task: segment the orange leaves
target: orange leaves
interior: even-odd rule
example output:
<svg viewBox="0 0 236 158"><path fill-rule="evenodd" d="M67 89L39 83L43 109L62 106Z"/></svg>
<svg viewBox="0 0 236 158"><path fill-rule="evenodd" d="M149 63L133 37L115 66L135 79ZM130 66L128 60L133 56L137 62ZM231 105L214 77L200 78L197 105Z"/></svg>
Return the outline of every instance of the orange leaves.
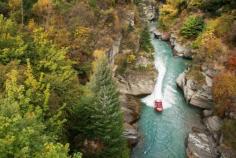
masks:
<svg viewBox="0 0 236 158"><path fill-rule="evenodd" d="M217 76L214 80L213 89L213 93L214 99L216 103L216 111L221 115L223 115L225 111L229 108L230 104L229 102L229 98L236 96L236 77L235 73L228 71L224 71L217 75Z"/></svg>
<svg viewBox="0 0 236 158"><path fill-rule="evenodd" d="M227 97L232 96L236 96L236 78L235 74L229 71L228 71L220 73L215 79L214 82L214 86L213 90L215 98L218 99L222 98L222 96Z"/></svg>
<svg viewBox="0 0 236 158"><path fill-rule="evenodd" d="M229 57L226 66L227 64L227 68L232 71L235 71L236 73L236 51L235 54L234 54L230 56Z"/></svg>

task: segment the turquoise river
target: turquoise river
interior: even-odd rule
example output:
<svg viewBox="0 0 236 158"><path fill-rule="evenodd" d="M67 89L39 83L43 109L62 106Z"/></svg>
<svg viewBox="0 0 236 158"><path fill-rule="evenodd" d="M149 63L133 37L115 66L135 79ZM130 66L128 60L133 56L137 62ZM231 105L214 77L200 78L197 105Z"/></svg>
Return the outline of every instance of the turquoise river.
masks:
<svg viewBox="0 0 236 158"><path fill-rule="evenodd" d="M185 147L185 142L187 134L191 131L192 127L197 125L200 121L200 115L199 111L195 109L186 103L183 95L176 85L176 79L180 73L184 71L187 65L188 61L179 57L175 57L173 56L171 47L166 42L156 39L152 36L152 43L154 47L155 51L155 65L158 72L158 76L155 88L152 94L142 99L143 104L142 108L141 117L138 123L139 127L139 131L141 136L140 140L138 144L133 150L132 154L132 158L186 158ZM153 101L156 99L162 99L164 108L164 110L162 113L158 113L153 110Z"/></svg>

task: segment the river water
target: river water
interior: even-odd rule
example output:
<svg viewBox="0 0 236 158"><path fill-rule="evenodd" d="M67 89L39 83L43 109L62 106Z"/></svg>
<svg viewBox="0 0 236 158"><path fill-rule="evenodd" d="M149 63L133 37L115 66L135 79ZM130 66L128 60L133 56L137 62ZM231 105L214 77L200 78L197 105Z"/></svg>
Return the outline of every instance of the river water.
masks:
<svg viewBox="0 0 236 158"><path fill-rule="evenodd" d="M132 154L132 158L186 158L185 147L185 140L188 132L190 132L192 127L200 124L200 114L198 110L192 107L186 103L184 97L182 93L178 88L175 81L179 74L184 71L187 65L187 61L184 59L176 57L173 57L171 47L167 43L153 37L152 38L152 43L154 47L155 51L155 66L159 73L156 84L155 88L152 94L142 99L143 104L142 108L141 117L138 123L139 127L139 131L141 135L141 138L138 144L133 150ZM158 113L153 110L153 103L155 99L162 99L163 101L164 110L162 113Z"/></svg>

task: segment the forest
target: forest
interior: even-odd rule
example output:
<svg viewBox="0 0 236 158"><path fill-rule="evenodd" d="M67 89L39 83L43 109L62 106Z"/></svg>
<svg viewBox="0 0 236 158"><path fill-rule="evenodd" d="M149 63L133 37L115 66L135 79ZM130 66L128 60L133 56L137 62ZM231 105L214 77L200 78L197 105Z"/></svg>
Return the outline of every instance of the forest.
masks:
<svg viewBox="0 0 236 158"><path fill-rule="evenodd" d="M142 20L142 16L139 5L142 0L0 0L0 158L7 158L87 158L129 158L131 152L127 140L123 137L124 125L124 115L120 106L119 91L114 76L113 63L116 67L115 74L121 74L125 75L131 71L146 71L152 69L152 65L134 65L140 56L153 60L153 50L147 25ZM155 5L156 9L159 13L158 28L165 32L177 32L179 38L184 42L189 44L194 51L194 56L188 76L192 77L200 83L203 77L200 71L202 63L206 63L219 67L221 71L214 77L213 86L214 113L225 120L222 129L225 136L224 142L231 148L236 149L236 120L227 118L227 114L232 111L236 112L236 0L168 0L164 1L154 0L150 3ZM120 50L130 50L125 53L120 53L110 59L109 57L113 43L122 36ZM132 10L133 15L126 16L127 10ZM130 17L133 17L135 25L130 22Z"/></svg>
<svg viewBox="0 0 236 158"><path fill-rule="evenodd" d="M123 116L120 109L117 87L112 78L112 72L105 54L106 48L110 46L112 38L121 30L119 22L119 17L116 9L117 5L131 5L129 1L90 0L0 0L0 7L0 118L1 127L0 132L0 157L26 157L64 158L69 157L80 158L83 152L83 157L129 157L129 151L126 141L122 136L123 128ZM100 38L109 33L111 37L107 36L102 39Z"/></svg>

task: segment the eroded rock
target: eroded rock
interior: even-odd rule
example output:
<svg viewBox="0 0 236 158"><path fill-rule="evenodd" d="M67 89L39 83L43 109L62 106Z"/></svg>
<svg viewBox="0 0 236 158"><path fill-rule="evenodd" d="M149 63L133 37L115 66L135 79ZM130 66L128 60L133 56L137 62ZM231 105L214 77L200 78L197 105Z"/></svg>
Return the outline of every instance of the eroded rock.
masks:
<svg viewBox="0 0 236 158"><path fill-rule="evenodd" d="M120 92L120 93L125 94L137 96L141 96L151 94L154 88L156 80L157 74L157 72L155 71L144 71L142 72L131 72L126 76L124 77L120 76L116 77L118 78L118 88Z"/></svg>
<svg viewBox="0 0 236 158"><path fill-rule="evenodd" d="M190 103L191 105L204 109L210 109L213 107L213 103L211 87L210 87L206 85L199 86L195 81L186 77L186 73L188 72L183 72L183 73L179 75L179 76L176 80L177 85L183 90L186 101Z"/></svg>
<svg viewBox="0 0 236 158"><path fill-rule="evenodd" d="M204 117L208 117L212 115L213 114L213 110L203 110L203 115Z"/></svg>
<svg viewBox="0 0 236 158"><path fill-rule="evenodd" d="M174 45L174 51L175 55L186 58L190 58L191 60L192 56L191 49L190 49L182 44L179 43L175 41L173 45Z"/></svg>
<svg viewBox="0 0 236 158"><path fill-rule="evenodd" d="M186 151L187 155L188 158L216 158L217 156L217 151L215 149L216 146L213 140L207 134L203 133L191 132L193 133L189 133L187 141L187 147Z"/></svg>
<svg viewBox="0 0 236 158"><path fill-rule="evenodd" d="M136 128L133 126L129 124L125 123L124 124L124 129L123 136L128 140L128 144L131 146L133 146L137 144L139 139L139 134L138 136L137 128Z"/></svg>
<svg viewBox="0 0 236 158"><path fill-rule="evenodd" d="M217 116L213 116L209 117L208 116L205 120L204 118L204 122L206 126L210 132L218 132L221 128L223 123L222 119Z"/></svg>

